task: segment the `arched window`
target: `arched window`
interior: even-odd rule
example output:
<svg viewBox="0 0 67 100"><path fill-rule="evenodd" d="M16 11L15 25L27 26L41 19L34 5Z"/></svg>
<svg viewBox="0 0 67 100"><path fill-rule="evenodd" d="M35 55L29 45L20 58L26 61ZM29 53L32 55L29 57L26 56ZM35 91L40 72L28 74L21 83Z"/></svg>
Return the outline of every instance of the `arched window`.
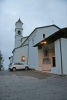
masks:
<svg viewBox="0 0 67 100"><path fill-rule="evenodd" d="M21 33L21 31L18 31L18 35L22 34Z"/></svg>
<svg viewBox="0 0 67 100"><path fill-rule="evenodd" d="M45 34L43 34L43 38L45 38Z"/></svg>
<svg viewBox="0 0 67 100"><path fill-rule="evenodd" d="M21 61L25 61L25 56L22 56L21 59Z"/></svg>
<svg viewBox="0 0 67 100"><path fill-rule="evenodd" d="M48 52L47 47L44 51L45 56L49 55L48 54Z"/></svg>

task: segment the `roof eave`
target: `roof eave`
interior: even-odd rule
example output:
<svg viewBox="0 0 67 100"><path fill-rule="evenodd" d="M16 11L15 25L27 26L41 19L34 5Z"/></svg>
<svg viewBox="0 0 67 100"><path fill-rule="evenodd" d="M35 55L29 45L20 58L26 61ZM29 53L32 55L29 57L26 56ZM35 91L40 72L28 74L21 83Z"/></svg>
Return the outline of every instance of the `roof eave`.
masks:
<svg viewBox="0 0 67 100"><path fill-rule="evenodd" d="M67 38L67 28L63 28L59 30L53 34L41 41L33 46L34 47L40 46L41 45L45 45L40 43L46 41L46 44L49 44L55 41L60 38Z"/></svg>

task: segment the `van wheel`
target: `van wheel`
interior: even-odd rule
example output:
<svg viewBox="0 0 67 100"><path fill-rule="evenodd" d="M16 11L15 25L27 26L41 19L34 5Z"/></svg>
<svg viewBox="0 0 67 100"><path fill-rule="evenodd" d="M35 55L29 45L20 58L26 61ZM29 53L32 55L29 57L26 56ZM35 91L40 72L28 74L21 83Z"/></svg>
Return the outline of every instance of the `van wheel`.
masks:
<svg viewBox="0 0 67 100"><path fill-rule="evenodd" d="M16 68L13 68L13 71L16 71Z"/></svg>
<svg viewBox="0 0 67 100"><path fill-rule="evenodd" d="M13 71L11 69L8 71Z"/></svg>
<svg viewBox="0 0 67 100"><path fill-rule="evenodd" d="M25 70L28 70L28 67L26 65Z"/></svg>

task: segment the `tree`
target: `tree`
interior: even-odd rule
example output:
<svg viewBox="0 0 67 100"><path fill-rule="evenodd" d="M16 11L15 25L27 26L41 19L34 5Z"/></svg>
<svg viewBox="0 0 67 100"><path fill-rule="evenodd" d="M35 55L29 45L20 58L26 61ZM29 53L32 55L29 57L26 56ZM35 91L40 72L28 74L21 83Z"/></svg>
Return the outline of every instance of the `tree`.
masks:
<svg viewBox="0 0 67 100"><path fill-rule="evenodd" d="M0 50L0 71L2 67L3 69L3 60L4 62L3 57L2 55Z"/></svg>

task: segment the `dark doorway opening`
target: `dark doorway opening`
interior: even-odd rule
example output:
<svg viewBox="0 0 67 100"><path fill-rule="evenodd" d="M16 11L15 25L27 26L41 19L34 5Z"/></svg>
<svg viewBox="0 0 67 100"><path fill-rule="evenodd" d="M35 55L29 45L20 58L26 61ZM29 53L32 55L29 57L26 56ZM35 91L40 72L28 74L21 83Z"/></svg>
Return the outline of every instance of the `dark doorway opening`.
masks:
<svg viewBox="0 0 67 100"><path fill-rule="evenodd" d="M55 57L52 57L53 67L55 67Z"/></svg>

